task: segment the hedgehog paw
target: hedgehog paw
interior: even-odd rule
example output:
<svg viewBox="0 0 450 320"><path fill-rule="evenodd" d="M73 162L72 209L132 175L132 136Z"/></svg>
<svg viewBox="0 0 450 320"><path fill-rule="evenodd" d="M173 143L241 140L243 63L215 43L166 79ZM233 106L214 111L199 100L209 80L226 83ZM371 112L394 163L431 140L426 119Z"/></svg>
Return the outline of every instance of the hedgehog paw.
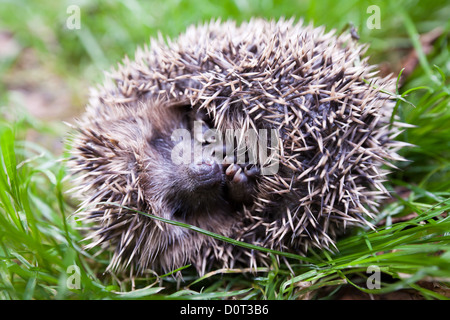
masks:
<svg viewBox="0 0 450 320"><path fill-rule="evenodd" d="M226 180L226 184L228 188L228 195L230 199L237 203L250 204L253 199L252 197L254 190L256 179L259 173L259 168L256 166L248 164L246 165L239 165L233 163L228 166L225 171Z"/></svg>

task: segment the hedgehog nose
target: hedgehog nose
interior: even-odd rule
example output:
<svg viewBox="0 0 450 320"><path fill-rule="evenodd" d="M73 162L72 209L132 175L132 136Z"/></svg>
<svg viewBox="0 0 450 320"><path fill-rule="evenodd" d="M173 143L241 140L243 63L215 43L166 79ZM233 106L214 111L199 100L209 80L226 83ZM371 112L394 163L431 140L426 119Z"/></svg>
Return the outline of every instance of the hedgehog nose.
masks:
<svg viewBox="0 0 450 320"><path fill-rule="evenodd" d="M207 159L203 159L201 163L194 162L189 165L190 172L191 178L195 181L193 181L199 188L205 187L209 187L213 186L222 182L222 172L221 168L218 163L208 157Z"/></svg>

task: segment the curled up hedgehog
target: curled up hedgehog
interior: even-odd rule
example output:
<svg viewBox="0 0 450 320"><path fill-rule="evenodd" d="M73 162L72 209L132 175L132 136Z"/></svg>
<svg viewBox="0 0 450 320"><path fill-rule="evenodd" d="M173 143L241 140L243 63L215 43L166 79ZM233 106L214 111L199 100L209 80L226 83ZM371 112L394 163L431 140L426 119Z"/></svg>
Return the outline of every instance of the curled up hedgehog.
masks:
<svg viewBox="0 0 450 320"><path fill-rule="evenodd" d="M202 274L213 267L260 266L270 262L265 253L242 248L183 227L166 223L141 214L137 211L188 224L234 239L281 251L305 253L310 246L328 249L349 226L365 224L377 213L377 202L388 193L382 183L393 162L402 159L396 153L403 144L394 140L400 125L390 120L394 105L394 80L380 77L363 56L366 47L360 45L348 34L339 35L292 20L269 21L254 19L240 25L230 22L213 21L207 24L191 27L175 41L152 40L150 46L137 50L134 61L127 59L108 75L105 84L93 91L85 113L77 122L69 165L74 176L75 191L83 201L77 214L83 217L90 227L87 238L91 240L88 247L98 246L113 252L108 269L118 271L130 268L139 273L149 269L166 272L190 263Z"/></svg>

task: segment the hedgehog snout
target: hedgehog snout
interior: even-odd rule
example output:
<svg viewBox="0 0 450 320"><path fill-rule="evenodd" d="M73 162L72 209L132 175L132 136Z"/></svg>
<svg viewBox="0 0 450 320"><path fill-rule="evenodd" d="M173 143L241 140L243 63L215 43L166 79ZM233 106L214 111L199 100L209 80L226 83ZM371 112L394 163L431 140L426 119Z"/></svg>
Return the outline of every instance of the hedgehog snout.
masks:
<svg viewBox="0 0 450 320"><path fill-rule="evenodd" d="M189 178L193 181L196 188L200 190L212 188L220 186L223 180L221 167L218 163L208 157L199 163L195 162L189 164Z"/></svg>

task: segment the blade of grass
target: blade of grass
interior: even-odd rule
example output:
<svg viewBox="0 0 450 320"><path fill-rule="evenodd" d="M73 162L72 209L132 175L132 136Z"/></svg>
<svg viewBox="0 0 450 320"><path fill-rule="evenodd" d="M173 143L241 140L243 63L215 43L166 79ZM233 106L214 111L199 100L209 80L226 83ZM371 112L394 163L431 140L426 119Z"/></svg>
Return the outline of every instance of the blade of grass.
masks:
<svg viewBox="0 0 450 320"><path fill-rule="evenodd" d="M215 239L227 242L231 244L243 247L249 249L270 253L301 261L310 262L314 262L314 260L307 257L287 252L283 252L263 247L240 241L226 237L204 229L185 223L173 220L167 219L151 214L147 213L128 207L116 203L106 202L102 202L97 204L106 205L110 205L122 208L148 217L160 221L188 229L211 237Z"/></svg>

